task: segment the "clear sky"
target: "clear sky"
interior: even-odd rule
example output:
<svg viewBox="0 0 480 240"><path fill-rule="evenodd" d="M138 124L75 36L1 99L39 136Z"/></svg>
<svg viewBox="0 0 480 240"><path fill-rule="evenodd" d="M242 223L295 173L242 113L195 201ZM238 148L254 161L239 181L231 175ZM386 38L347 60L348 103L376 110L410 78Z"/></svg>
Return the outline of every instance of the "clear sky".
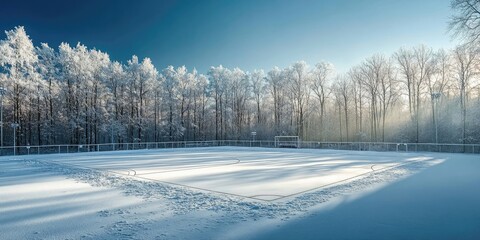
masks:
<svg viewBox="0 0 480 240"><path fill-rule="evenodd" d="M221 64L228 67L238 67L248 71L261 68L268 71L274 66L285 67L298 60L303 60L312 65L322 60L332 62L341 72L376 53L391 54L402 46L425 44L434 48L452 48L456 43L447 31L447 23L451 15L450 0L244 0L211 0L169 1L155 0L148 1L118 0L107 1L95 0L71 1L64 0L44 1L0 0L0 31L8 30L22 24L35 43L46 42L55 49L62 41L74 45L78 42L109 53L112 59L125 62L134 54L141 58L150 57L159 71L168 65L194 67L205 73L210 66Z"/></svg>

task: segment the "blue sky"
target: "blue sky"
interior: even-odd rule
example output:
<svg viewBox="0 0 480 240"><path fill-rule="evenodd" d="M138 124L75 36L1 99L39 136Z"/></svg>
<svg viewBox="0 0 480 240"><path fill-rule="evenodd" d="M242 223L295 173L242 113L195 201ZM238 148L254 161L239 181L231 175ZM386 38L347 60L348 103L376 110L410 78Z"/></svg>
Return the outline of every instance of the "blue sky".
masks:
<svg viewBox="0 0 480 240"><path fill-rule="evenodd" d="M251 0L235 1L231 0L215 1L208 0L190 1L129 1L125 0L109 1L86 0L82 1L6 1L0 3L0 30L7 30L22 24L35 43L46 42L56 48L62 41L74 45L78 42L109 53L112 59L125 62L134 54L141 58L150 57L159 70L169 65L186 65L190 70L194 67L205 73L210 66L221 64L228 67L239 67L248 71L261 68L268 71L274 66L285 67L298 60L304 60L313 65L322 60L332 62L341 72L376 53L391 54L402 46L425 44L434 48L450 48L457 44L447 31L447 23L451 14L450 0L334 0L328 1L294 0Z"/></svg>

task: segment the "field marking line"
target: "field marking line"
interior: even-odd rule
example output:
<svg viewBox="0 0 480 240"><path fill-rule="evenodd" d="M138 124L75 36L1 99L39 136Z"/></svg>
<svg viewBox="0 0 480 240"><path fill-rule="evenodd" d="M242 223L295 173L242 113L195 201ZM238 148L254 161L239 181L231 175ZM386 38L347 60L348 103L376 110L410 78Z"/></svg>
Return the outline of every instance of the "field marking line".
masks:
<svg viewBox="0 0 480 240"><path fill-rule="evenodd" d="M36 159L36 161L43 161L62 166L70 166L76 168L83 169L87 169L98 172L106 172L127 177L141 179L154 182L164 183L170 185L184 187L203 191L208 192L218 193L218 194L234 196L239 197L243 199L249 199L268 202L271 202L291 197L305 193L310 192L327 187L351 180L362 176L370 174L374 172L380 172L396 168L402 166L410 164L415 163L426 161L425 159L413 160L403 162L392 166L388 166L377 170L374 170L364 173L351 177L327 184L309 189L291 194L285 195L277 195L282 197L270 200L255 198L248 196L209 189L198 187L177 183L155 179L139 176L141 175L131 175L114 171L112 170L87 167L79 165L61 162L53 160L40 160ZM260 194L253 196L272 196L277 194ZM241 160L237 159L238 160L235 164L239 164ZM271 160L263 160L266 161L273 161ZM214 167L220 167L219 165ZM372 168L375 164L370 167Z"/></svg>
<svg viewBox="0 0 480 240"><path fill-rule="evenodd" d="M285 197L275 199L273 200L264 200L269 202L278 200L291 197L305 193L310 192L335 185L344 182L360 177L366 175L374 173L381 172L389 170L406 165L420 162L425 161L427 160L409 160L411 161L407 161L391 166L387 166L387 167L376 170L373 169L374 163L371 167L372 169L373 170L368 172L364 173L351 177L334 182L320 186L306 190L283 196Z"/></svg>
<svg viewBox="0 0 480 240"><path fill-rule="evenodd" d="M68 163L53 161L55 160L41 160L35 159L35 161L43 162L47 162L55 165L62 166L66 167L65 166L74 168L79 169L84 169L93 171L101 173L104 172L110 173L116 175L145 180L152 182L156 182L163 183L168 185L177 186L194 189L199 190L206 192L211 192L220 194L225 195L235 196L241 198L248 198L248 196L245 196L237 194L223 192L197 187L182 184L165 181L154 179L139 176L131 175L106 169L100 169L94 168L78 165Z"/></svg>
<svg viewBox="0 0 480 240"><path fill-rule="evenodd" d="M84 169L93 171L101 173L104 172L110 173L115 175L124 176L131 178L133 178L150 181L151 182L155 182L162 183L173 186L177 186L187 188L194 189L206 192L211 192L228 196L234 196L243 199L247 198L257 200L265 201L261 199L250 198L246 196L238 194L230 193L214 190L198 187L186 185L183 184L166 181L144 177L137 175L130 175L123 173L111 170L105 169L101 169L89 167L73 164L55 161L56 160L40 160L36 159L36 161L43 162L47 162L55 165L62 166L67 166L79 169Z"/></svg>
<svg viewBox="0 0 480 240"><path fill-rule="evenodd" d="M246 198L258 200L263 201L274 201L278 199L284 198L285 197L284 195L274 194L257 194L259 195L255 195L246 197ZM273 199L263 199L259 197L262 197L263 196L269 197L267 196L277 197Z"/></svg>

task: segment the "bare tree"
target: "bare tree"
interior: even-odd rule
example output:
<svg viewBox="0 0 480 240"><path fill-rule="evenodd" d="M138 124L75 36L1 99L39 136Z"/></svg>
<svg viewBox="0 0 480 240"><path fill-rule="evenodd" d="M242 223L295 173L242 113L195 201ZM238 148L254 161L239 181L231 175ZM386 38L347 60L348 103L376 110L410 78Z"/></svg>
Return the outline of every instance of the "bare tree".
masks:
<svg viewBox="0 0 480 240"><path fill-rule="evenodd" d="M320 135L324 141L327 138L324 134L324 127L326 104L326 100L330 92L328 79L333 75L334 69L332 64L325 62L317 63L311 73L311 88L315 96L318 100L320 109Z"/></svg>
<svg viewBox="0 0 480 240"><path fill-rule="evenodd" d="M452 77L452 64L451 57L445 50L441 49L435 53L433 63L433 67L432 74L427 78L427 82L428 94L431 98L432 123L435 133L435 142L438 142L437 125L438 127L438 118L437 114L439 106L440 98L443 98L445 94L445 89L451 84L450 81Z"/></svg>
<svg viewBox="0 0 480 240"><path fill-rule="evenodd" d="M379 83L383 73L383 66L385 63L385 59L381 55L376 55L370 58L369 58L361 65L360 69L361 73L362 85L365 86L370 102L370 137L371 141L377 141L378 134L379 114L378 98L379 90Z"/></svg>
<svg viewBox="0 0 480 240"><path fill-rule="evenodd" d="M309 83L310 78L307 70L308 68L306 62L302 61L293 64L289 69L289 85L296 114L295 121L295 125L296 133L303 139L305 127L304 129L305 120L306 104L308 100L310 94Z"/></svg>
<svg viewBox="0 0 480 240"><path fill-rule="evenodd" d="M359 67L354 67L349 70L348 74L352 82L352 86L353 98L355 110L355 130L360 138L363 133L363 116L364 88L362 84L362 75L360 70Z"/></svg>
<svg viewBox="0 0 480 240"><path fill-rule="evenodd" d="M478 64L479 50L468 45L458 46L453 52L455 61L454 67L456 75L459 93L459 97L461 110L462 122L462 143L465 144L467 139L466 131L467 127L467 103L469 99L469 94L471 87L472 80L474 76L478 75Z"/></svg>
<svg viewBox="0 0 480 240"><path fill-rule="evenodd" d="M410 49L402 48L394 54L394 58L397 62L400 75L403 77L403 81L407 88L408 99L409 103L409 108L411 119L415 124L415 142L419 142L420 120L420 108L422 97L426 83L425 83L429 77L433 72L433 51L429 48L423 45Z"/></svg>
<svg viewBox="0 0 480 240"><path fill-rule="evenodd" d="M282 114L282 109L284 102L285 81L282 72L278 67L274 67L273 69L268 72L266 80L267 80L267 86L272 97L273 103L274 133L275 135L280 134Z"/></svg>
<svg viewBox="0 0 480 240"><path fill-rule="evenodd" d="M385 133L387 114L389 113L390 109L395 103L398 99L400 94L399 93L397 81L395 72L391 62L385 59L383 60L385 63L381 71L378 75L379 85L379 96L380 110L382 125L382 142L385 142Z"/></svg>
<svg viewBox="0 0 480 240"><path fill-rule="evenodd" d="M416 142L419 142L419 137L420 135L419 130L420 120L421 96L423 92L424 94L424 89L428 79L429 79L433 72L433 53L432 49L425 46L425 45L421 45L414 48L414 56L415 66L417 70L417 75L415 79L415 98L416 96L415 102L416 106L415 108L416 114L415 112L416 119L415 117L416 129Z"/></svg>
<svg viewBox="0 0 480 240"><path fill-rule="evenodd" d="M453 37L458 37L464 40L468 43L473 44L478 44L480 39L480 0L451 0L451 8L457 12L453 15L449 24L449 28L453 33Z"/></svg>
<svg viewBox="0 0 480 240"><path fill-rule="evenodd" d="M414 53L410 50L405 48L401 48L394 54L394 58L396 59L398 66L400 74L403 75L403 81L406 87L408 100L408 106L411 119L414 120L416 110L415 109L416 104L415 103L416 98L415 95L415 78L417 74L413 58Z"/></svg>
<svg viewBox="0 0 480 240"><path fill-rule="evenodd" d="M351 98L351 84L350 79L342 75L337 77L334 87L336 102L338 104L339 112L340 134L340 140L343 141L342 132L341 116L342 110L344 115L345 123L345 133L346 137L345 139L348 143L349 139L349 106Z"/></svg>

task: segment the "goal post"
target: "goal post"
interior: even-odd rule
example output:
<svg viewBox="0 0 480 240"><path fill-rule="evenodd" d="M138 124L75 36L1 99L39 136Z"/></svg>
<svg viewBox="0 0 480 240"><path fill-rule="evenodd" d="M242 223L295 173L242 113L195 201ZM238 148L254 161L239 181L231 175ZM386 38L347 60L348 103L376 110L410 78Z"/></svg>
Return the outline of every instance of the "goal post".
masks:
<svg viewBox="0 0 480 240"><path fill-rule="evenodd" d="M276 149L277 148L299 148L300 146L300 141L299 136L275 136L274 141Z"/></svg>

